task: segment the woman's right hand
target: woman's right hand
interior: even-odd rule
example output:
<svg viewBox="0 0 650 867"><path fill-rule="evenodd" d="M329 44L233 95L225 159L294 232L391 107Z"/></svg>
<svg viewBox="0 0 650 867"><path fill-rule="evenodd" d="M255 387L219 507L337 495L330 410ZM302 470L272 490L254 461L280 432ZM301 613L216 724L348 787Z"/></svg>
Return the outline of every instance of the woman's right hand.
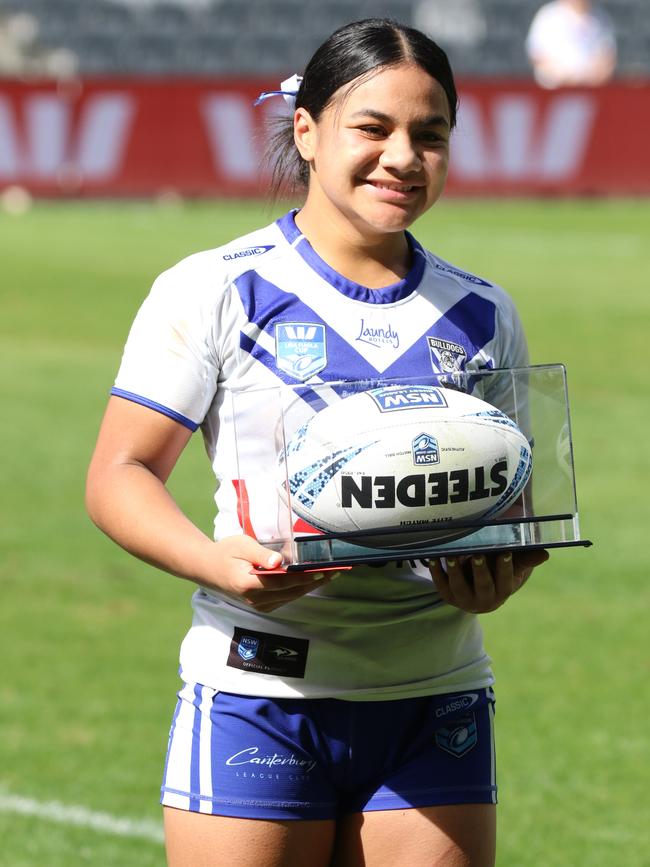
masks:
<svg viewBox="0 0 650 867"><path fill-rule="evenodd" d="M196 579L204 586L217 590L232 598L245 603L258 612L267 613L328 583L332 577L332 573L314 572L270 572L267 576L261 569L275 570L281 567L282 557L280 553L271 551L247 535L228 536L214 543L201 577Z"/></svg>

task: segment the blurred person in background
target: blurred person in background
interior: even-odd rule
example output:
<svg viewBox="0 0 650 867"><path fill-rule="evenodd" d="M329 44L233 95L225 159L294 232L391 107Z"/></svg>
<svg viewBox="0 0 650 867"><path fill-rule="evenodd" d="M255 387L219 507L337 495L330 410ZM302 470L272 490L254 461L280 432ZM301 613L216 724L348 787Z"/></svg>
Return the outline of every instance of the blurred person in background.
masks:
<svg viewBox="0 0 650 867"><path fill-rule="evenodd" d="M526 42L526 49L532 65L536 81L544 88L553 88L567 86L598 86L606 83L613 75L616 63L616 40L613 26L608 16L602 10L595 8L590 0L553 0L540 8L531 23Z"/></svg>

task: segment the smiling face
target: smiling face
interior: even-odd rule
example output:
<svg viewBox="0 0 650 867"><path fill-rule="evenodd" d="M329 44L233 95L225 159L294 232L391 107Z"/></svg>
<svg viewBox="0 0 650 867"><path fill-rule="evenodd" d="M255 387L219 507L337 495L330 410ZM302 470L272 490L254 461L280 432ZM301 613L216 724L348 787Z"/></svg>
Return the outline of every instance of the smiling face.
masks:
<svg viewBox="0 0 650 867"><path fill-rule="evenodd" d="M448 168L450 125L450 112L447 97L441 85L416 64L402 64L394 67L385 67L359 83L341 89L315 122L303 108L297 109L294 126L296 144L302 156L310 165L309 189L305 208L339 224L346 224L367 240L402 231L436 202L443 190Z"/></svg>

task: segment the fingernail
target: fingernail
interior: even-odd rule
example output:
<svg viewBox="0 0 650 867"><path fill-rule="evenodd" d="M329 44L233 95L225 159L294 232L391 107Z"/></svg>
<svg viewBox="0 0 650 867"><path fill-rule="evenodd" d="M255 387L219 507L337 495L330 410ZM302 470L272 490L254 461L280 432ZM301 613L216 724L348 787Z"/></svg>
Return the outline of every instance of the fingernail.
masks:
<svg viewBox="0 0 650 867"><path fill-rule="evenodd" d="M453 568L456 566L456 560L452 558L447 558L447 565Z"/></svg>
<svg viewBox="0 0 650 867"><path fill-rule="evenodd" d="M325 573L323 572L316 572L311 574L311 576L313 580L319 581L324 579L325 577Z"/></svg>
<svg viewBox="0 0 650 867"><path fill-rule="evenodd" d="M482 566L484 562L484 558L479 556L480 557L473 557L473 561L474 565L478 566Z"/></svg>
<svg viewBox="0 0 650 867"><path fill-rule="evenodd" d="M512 554L504 554L502 560L505 563L509 563L512 559Z"/></svg>

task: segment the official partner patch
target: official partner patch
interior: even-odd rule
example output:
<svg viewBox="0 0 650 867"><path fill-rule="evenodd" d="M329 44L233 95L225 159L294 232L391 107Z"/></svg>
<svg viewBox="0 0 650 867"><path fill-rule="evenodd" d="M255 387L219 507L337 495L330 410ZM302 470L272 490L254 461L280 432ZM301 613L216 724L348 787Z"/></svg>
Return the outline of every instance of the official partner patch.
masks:
<svg viewBox="0 0 650 867"><path fill-rule="evenodd" d="M309 641L293 637L264 633L235 627L231 642L227 665L241 670L277 676L303 678L305 673Z"/></svg>

